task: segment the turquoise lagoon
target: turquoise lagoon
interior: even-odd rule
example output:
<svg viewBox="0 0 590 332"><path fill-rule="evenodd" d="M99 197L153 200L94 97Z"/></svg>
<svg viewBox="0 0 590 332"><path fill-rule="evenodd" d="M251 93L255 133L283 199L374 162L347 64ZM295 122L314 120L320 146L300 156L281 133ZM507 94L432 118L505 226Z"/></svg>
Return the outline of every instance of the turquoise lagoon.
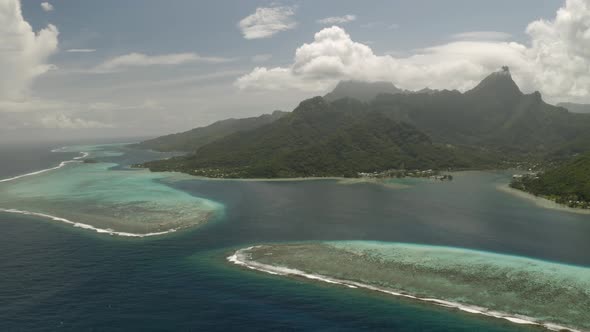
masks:
<svg viewBox="0 0 590 332"><path fill-rule="evenodd" d="M171 173L152 173L145 170L117 169L118 164L109 162L107 158L123 156L126 150L123 144L104 145L66 147L54 150L55 153L66 152L79 152L80 156L51 168L3 180L0 184L0 211L33 215L46 218L103 233L127 236L138 236L159 235L203 224L223 211L223 205L210 200L194 196L166 184L186 177L182 175ZM82 159L92 159L93 163L84 163Z"/></svg>
<svg viewBox="0 0 590 332"><path fill-rule="evenodd" d="M451 183L409 178L374 182L326 180L318 181L214 181L169 173L152 173L127 167L144 160L162 158L168 155L128 149L121 145L92 145L61 148L25 168L9 167L0 183L0 208L14 213L0 213L0 270L3 275L0 292L0 330L113 330L242 330L247 327L264 330L333 330L344 331L373 330L484 331L538 331L541 327L587 329L587 309L590 216L540 207L531 201L497 190L511 178L504 172L462 172ZM274 274L293 274L344 284L336 287L236 268L224 258L239 249L263 243L277 243L274 255L258 257L255 250L243 252L249 266L257 262ZM223 222L210 223L194 232L180 232L148 241L129 241L123 237L93 236L92 231L129 236L161 235L183 227L196 227L218 216ZM16 148L13 153L3 154L2 164L19 164ZM301 242L320 247L288 247ZM378 240L383 242L351 242L347 240ZM290 251L278 256L282 244ZM61 153L67 162L54 162ZM398 242L424 243L404 246ZM72 225L92 230L78 231ZM507 318L495 320L483 315ZM81 162L90 158L99 163Z"/></svg>
<svg viewBox="0 0 590 332"><path fill-rule="evenodd" d="M435 246L364 241L336 241L261 245L239 250L227 259L237 264L272 274L297 276L355 288L363 288L431 303L468 312L505 319L518 324L538 325L552 330L575 329L590 329L590 268L556 263L523 257L456 248Z"/></svg>

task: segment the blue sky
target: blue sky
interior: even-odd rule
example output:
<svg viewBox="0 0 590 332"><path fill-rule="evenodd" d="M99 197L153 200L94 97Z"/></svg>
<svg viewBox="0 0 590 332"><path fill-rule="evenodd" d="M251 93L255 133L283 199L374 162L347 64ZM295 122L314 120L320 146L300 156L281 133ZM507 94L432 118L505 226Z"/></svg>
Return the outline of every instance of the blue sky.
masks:
<svg viewBox="0 0 590 332"><path fill-rule="evenodd" d="M428 87L465 90L502 64L510 65L515 79L527 93L539 89L549 101L590 101L586 89L590 79L582 71L590 61L590 37L584 37L585 27L590 25L590 0L522 0L474 1L470 0L356 1L286 1L100 0L53 0L44 5L38 0L0 0L0 16L31 25L30 31L1 31L4 44L14 43L22 55L0 55L0 65L23 61L14 71L11 89L0 95L0 119L5 129L39 128L121 133L129 135L156 134L187 129L230 117L245 117L270 112L276 109L290 110L304 98L324 94L341 79L386 80L407 89ZM46 29L43 40L23 43ZM576 63L575 69L555 63ZM11 6L20 7L21 13L10 10ZM559 8L568 15L555 16Z"/></svg>
<svg viewBox="0 0 590 332"><path fill-rule="evenodd" d="M345 26L347 31L359 41L369 42L376 51L386 52L391 50L408 51L437 44L447 40L454 34L471 31L500 31L512 34L517 41L526 41L525 29L528 23L538 18L551 18L562 4L559 0L481 1L457 0L370 1L369 5L359 1L294 1L281 4L297 6L296 20L300 23L296 29L285 31L275 38L247 40L242 37L236 23L259 8L267 6L273 2L261 1L128 0L75 1L59 0L52 1L55 10L49 13L44 12L39 5L42 1L31 0L23 2L23 14L36 31L50 23L58 26L60 33L60 48L95 48L99 52L83 60L100 60L104 57L132 52L161 53L195 52L230 57L247 57L262 53L272 53L277 63L290 60L295 49L304 42L308 42L321 26L315 21L326 17L353 14L358 18ZM76 57L58 54L54 61L76 61ZM398 29L387 29L392 25L397 25ZM369 27L365 26L372 23L382 23Z"/></svg>

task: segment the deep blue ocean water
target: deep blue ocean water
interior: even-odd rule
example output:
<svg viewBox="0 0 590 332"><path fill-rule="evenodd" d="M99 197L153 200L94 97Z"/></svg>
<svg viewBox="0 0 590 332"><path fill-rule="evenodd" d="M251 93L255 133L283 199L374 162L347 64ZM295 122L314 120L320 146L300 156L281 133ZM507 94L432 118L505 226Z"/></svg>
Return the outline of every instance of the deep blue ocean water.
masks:
<svg viewBox="0 0 590 332"><path fill-rule="evenodd" d="M235 249L257 243L311 240L379 240L455 246L526 256L590 267L590 216L544 209L496 190L495 184L504 180L507 175L498 173L464 173L451 183L425 184L411 190L394 190L371 184L339 185L332 181L286 182L185 181L174 184L178 189L225 204L225 216L202 227L157 238L130 239L98 234L51 221L12 214L0 214L0 331L126 331L133 330L150 331L183 330L199 331L300 330L331 331L383 330L396 331L520 331L537 329L375 293L300 280L273 276L242 269L227 263L224 259ZM53 166L78 154L49 153L58 146L41 144L36 146L0 146L0 179ZM149 156L144 152L119 158L123 164L136 162Z"/></svg>

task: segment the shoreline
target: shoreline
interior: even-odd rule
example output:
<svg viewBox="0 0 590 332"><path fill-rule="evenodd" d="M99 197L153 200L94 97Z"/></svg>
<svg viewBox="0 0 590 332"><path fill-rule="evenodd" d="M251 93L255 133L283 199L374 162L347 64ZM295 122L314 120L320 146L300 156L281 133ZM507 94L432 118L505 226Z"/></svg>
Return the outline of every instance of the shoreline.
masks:
<svg viewBox="0 0 590 332"><path fill-rule="evenodd" d="M548 209L584 215L590 215L590 209L586 209L574 208L558 203L549 199L533 195L527 192L510 187L509 184L501 184L496 186L497 190L519 198L527 200L533 203L538 207Z"/></svg>
<svg viewBox="0 0 590 332"><path fill-rule="evenodd" d="M184 176L189 180L193 180L229 182L301 182L324 181L334 181L338 184L344 185L367 184L373 184L393 189L404 189L411 188L412 185L397 183L387 183L386 180L394 180L398 178L358 178L336 177L305 177L283 178L213 178L193 175L186 173L175 171L152 171L146 168L132 168L130 169L143 170L154 173L167 173L176 174ZM399 178L398 179L418 179L428 181L432 180L430 178L413 177Z"/></svg>
<svg viewBox="0 0 590 332"><path fill-rule="evenodd" d="M358 282L334 278L318 274L307 273L296 269L265 264L248 259L246 251L262 247L259 245L236 250L231 256L226 257L227 261L241 267L273 275L292 277L302 277L308 279L346 287L354 289L363 289L373 291L417 301L428 303L451 309L456 309L466 313L475 314L506 320L512 323L523 325L529 325L541 327L553 331L564 331L581 332L583 331L549 322L539 322L530 317L519 315L513 315L473 305L466 305L454 302L433 298L420 297L386 288L365 284Z"/></svg>
<svg viewBox="0 0 590 332"><path fill-rule="evenodd" d="M107 234L112 236L116 236L132 238L139 238L159 236L169 234L185 228L191 228L191 226L184 226L173 228L167 230L144 233L137 233L126 231L117 231L111 228L102 228L88 224L83 223L45 213L29 211L13 208L6 208L0 207L0 213L8 213L32 216L55 221L70 225L77 228L93 231L99 234ZM4 179L0 179L0 183L8 182L31 176L34 176L63 168L69 164L74 163L79 164L83 162L82 159L87 158L92 153L83 151L78 151L80 155L70 160L66 160L61 162L56 166ZM54 153L61 152L68 147L63 147L50 150ZM201 221L197 226L203 224ZM115 146L119 144L111 144Z"/></svg>
<svg viewBox="0 0 590 332"><path fill-rule="evenodd" d="M113 236L130 237L134 237L139 238L157 236L163 235L176 232L179 228L167 230L167 231L147 233L137 233L123 232L117 231L110 229L105 229L82 223L73 221L63 218L47 214L27 211L15 209L8 209L0 208L0 212L18 214L39 217L56 221L71 225L77 228L82 228L82 229L95 231L96 233L103 234L108 234Z"/></svg>
<svg viewBox="0 0 590 332"><path fill-rule="evenodd" d="M28 173L4 179L0 179L0 183L7 182L11 181L30 176L32 176L40 174L59 169L66 166L67 164L74 163L81 163L80 159L84 158L88 155L84 156L81 156L77 157L72 160L63 161L57 166L41 170Z"/></svg>

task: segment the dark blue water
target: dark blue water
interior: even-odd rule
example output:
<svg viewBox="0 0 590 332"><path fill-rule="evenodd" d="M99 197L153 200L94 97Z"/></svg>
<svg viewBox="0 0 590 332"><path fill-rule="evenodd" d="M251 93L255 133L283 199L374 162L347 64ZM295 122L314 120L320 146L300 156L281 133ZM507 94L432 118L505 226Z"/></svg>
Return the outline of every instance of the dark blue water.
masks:
<svg viewBox="0 0 590 332"><path fill-rule="evenodd" d="M228 265L224 259L233 249L259 242L346 239L379 240L448 245L528 256L574 264L590 266L590 217L543 209L495 190L493 185L505 175L470 173L459 177L452 183L422 185L412 190L393 190L373 185L338 186L332 181L309 182L249 182L187 181L176 184L178 188L226 204L226 216L201 228L160 238L128 239L101 235L46 220L0 213L0 331L63 330L81 331L175 330L223 331L244 330L310 330L333 331L352 330L437 331L518 331L532 329L499 320L472 315L374 293L262 274ZM52 146L0 148L1 178L51 166L65 158L46 152ZM139 155L123 157L128 162L144 158ZM37 158L26 158L27 153L37 153Z"/></svg>

